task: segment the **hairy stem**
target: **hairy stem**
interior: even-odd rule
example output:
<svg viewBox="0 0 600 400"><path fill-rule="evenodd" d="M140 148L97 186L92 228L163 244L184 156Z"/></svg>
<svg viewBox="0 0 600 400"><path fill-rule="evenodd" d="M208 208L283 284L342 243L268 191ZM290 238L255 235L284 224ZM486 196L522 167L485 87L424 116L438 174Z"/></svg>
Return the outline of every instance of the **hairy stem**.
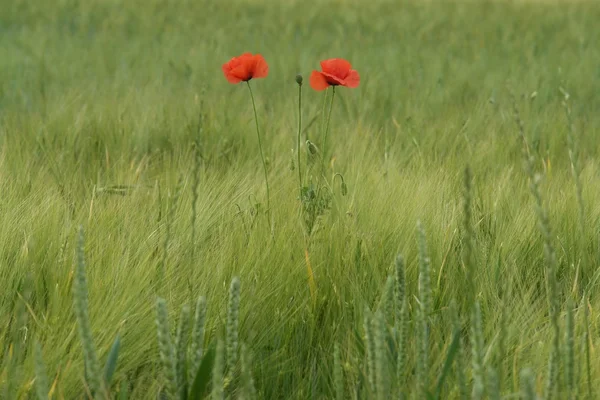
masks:
<svg viewBox="0 0 600 400"><path fill-rule="evenodd" d="M249 81L246 81L250 94L254 113L256 129L257 134L258 138L259 149L262 161L264 172L265 180L267 195L267 216L270 227L271 225L271 218L270 199L270 195L267 168L263 150L262 142L259 127L257 114L255 101L251 87Z"/></svg>
<svg viewBox="0 0 600 400"><path fill-rule="evenodd" d="M298 86L298 100L299 98L298 107L299 107L298 120L297 146L296 152L297 154L298 171L299 181L299 188L300 200L302 197L302 180L301 165L300 148L300 144L302 128L302 86L300 83Z"/></svg>
<svg viewBox="0 0 600 400"><path fill-rule="evenodd" d="M332 88L332 95L328 114L324 131L323 139L322 143L321 168L322 175L325 176L325 159L327 152L327 146L326 144L329 131L331 116L332 115L333 103L335 96L335 85Z"/></svg>

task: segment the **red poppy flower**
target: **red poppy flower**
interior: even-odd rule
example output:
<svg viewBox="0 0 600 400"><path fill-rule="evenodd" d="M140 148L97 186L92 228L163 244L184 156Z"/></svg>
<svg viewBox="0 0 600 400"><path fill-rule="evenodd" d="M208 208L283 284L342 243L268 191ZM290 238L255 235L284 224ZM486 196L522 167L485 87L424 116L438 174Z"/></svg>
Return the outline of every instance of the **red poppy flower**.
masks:
<svg viewBox="0 0 600 400"><path fill-rule="evenodd" d="M250 53L245 53L238 57L234 57L222 66L223 73L228 81L233 84L236 84L243 81L248 81L254 78L263 78L267 76L269 67L262 55L258 54L254 55Z"/></svg>
<svg viewBox="0 0 600 400"><path fill-rule="evenodd" d="M355 88L359 86L360 78L359 73L355 70L353 70L351 65L347 60L337 58L322 61L321 64L322 71L313 71L310 78L310 84L312 88L318 91L324 90L331 86L343 86L351 88Z"/></svg>

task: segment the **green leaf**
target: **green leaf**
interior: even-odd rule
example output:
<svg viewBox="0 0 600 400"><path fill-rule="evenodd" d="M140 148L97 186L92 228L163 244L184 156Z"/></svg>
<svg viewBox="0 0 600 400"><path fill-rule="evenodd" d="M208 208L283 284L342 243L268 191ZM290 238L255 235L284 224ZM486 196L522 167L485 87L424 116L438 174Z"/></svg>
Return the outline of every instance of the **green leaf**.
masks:
<svg viewBox="0 0 600 400"><path fill-rule="evenodd" d="M189 399L192 400L199 400L203 398L208 384L211 380L211 376L213 368L215 357L215 349L212 345L205 354L202 360L195 377L191 389Z"/></svg>
<svg viewBox="0 0 600 400"><path fill-rule="evenodd" d="M441 394L446 376L448 375L454 359L458 351L460 343L460 330L455 330L452 341L449 347L443 367L438 379L436 387L436 394L434 398L441 399Z"/></svg>
<svg viewBox="0 0 600 400"><path fill-rule="evenodd" d="M105 368L104 377L106 384L107 388L110 387L111 382L117 365L118 356L120 348L120 337L118 334L115 339L109 352Z"/></svg>
<svg viewBox="0 0 600 400"><path fill-rule="evenodd" d="M128 385L126 380L124 380L121 382L121 386L119 392L119 400L128 400Z"/></svg>

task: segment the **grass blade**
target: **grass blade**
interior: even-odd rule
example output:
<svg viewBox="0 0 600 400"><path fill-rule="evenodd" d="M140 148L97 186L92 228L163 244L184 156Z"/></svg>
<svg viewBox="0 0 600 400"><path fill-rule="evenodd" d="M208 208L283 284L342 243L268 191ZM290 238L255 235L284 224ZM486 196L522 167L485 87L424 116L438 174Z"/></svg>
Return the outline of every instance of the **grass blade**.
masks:
<svg viewBox="0 0 600 400"><path fill-rule="evenodd" d="M454 360L460 348L460 340L461 336L460 331L455 331L453 335L452 341L448 349L444 363L440 374L437 381L435 395L435 399L442 399L441 395L446 378L450 371Z"/></svg>
<svg viewBox="0 0 600 400"><path fill-rule="evenodd" d="M115 370L116 370L121 341L120 336L121 335L117 335L112 345L108 355L106 364L105 368L104 379L107 387L110 387Z"/></svg>
<svg viewBox="0 0 600 400"><path fill-rule="evenodd" d="M202 359L193 381L189 395L189 400L200 400L206 396L208 384L211 380L211 376L213 372L213 367L215 363L215 356L216 352L214 346L210 346Z"/></svg>

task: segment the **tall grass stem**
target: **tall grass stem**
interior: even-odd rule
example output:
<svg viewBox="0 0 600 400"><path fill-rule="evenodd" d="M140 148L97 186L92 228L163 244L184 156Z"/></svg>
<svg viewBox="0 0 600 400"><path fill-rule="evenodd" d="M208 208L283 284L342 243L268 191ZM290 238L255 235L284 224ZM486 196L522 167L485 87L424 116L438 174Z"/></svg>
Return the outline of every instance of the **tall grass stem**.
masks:
<svg viewBox="0 0 600 400"><path fill-rule="evenodd" d="M257 112L256 107L255 100L251 86L249 81L247 81L247 86L249 90L253 108L255 123L260 153L263 166L265 181L267 196L267 215L269 226L272 230L271 210L270 203L270 193L268 177L268 172L266 162L264 155L263 147L260 132Z"/></svg>

